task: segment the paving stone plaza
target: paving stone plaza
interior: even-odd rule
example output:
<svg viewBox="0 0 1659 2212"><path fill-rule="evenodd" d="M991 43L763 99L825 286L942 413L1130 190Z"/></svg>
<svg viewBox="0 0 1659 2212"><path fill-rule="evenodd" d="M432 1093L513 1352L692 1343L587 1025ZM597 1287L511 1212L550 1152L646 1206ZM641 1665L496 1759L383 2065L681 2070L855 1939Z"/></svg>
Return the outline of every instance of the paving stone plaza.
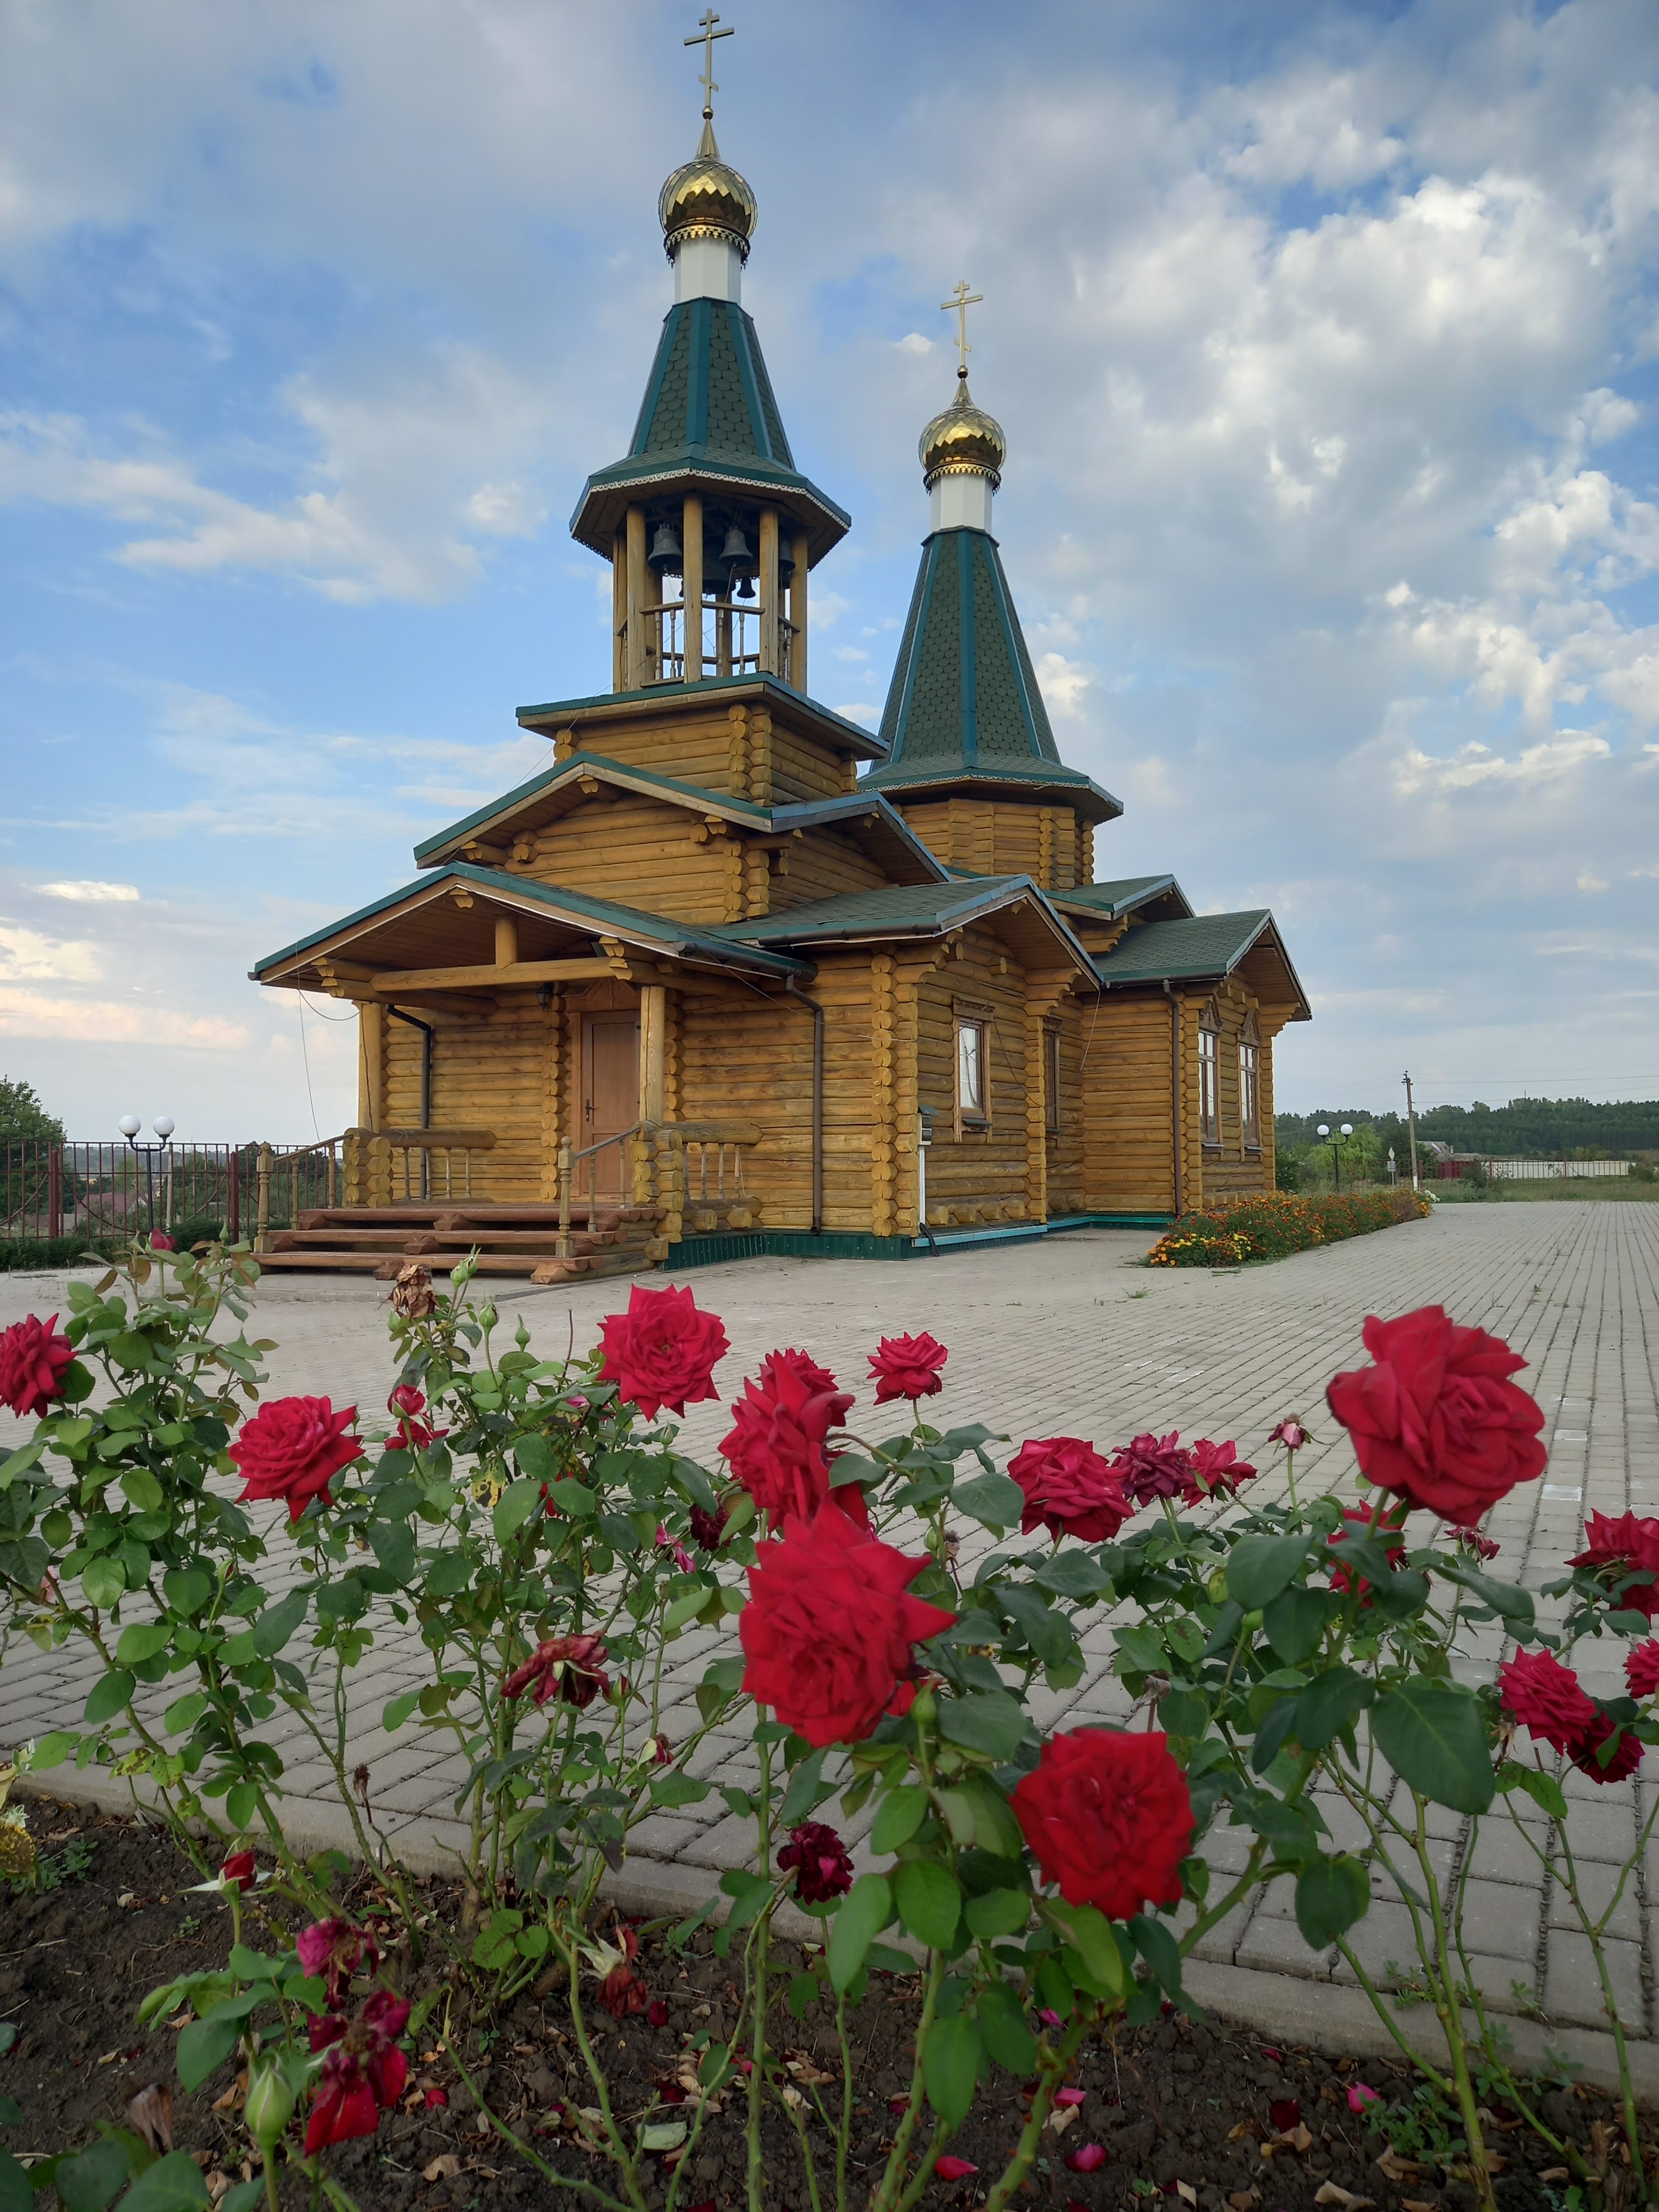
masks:
<svg viewBox="0 0 1659 2212"><path fill-rule="evenodd" d="M1145 1232L1093 1231L908 1264L759 1260L700 1270L684 1279L724 1322L733 1347L715 1378L727 1395L779 1343L803 1345L860 1394L852 1425L871 1414L864 1360L881 1334L928 1328L951 1349L944 1395L928 1407L939 1425L976 1419L1013 1439L1073 1433L1108 1449L1145 1428L1231 1438L1264 1467L1263 1491L1283 1479L1266 1435L1283 1415L1305 1414L1316 1435L1297 1480L1352 1492L1353 1457L1322 1401L1331 1373L1362 1363L1361 1322L1432 1302L1505 1338L1530 1364L1520 1380L1543 1404L1552 1460L1542 1480L1514 1492L1488 1523L1504 1547L1494 1570L1535 1589L1558 1575L1587 1512L1659 1508L1659 1206L1563 1202L1441 1208L1431 1219L1237 1273L1152 1271L1133 1266L1151 1239ZM1472 1860L1466 1823L1439 1816L1439 1850L1466 1881L1465 1925L1478 1979L1492 2005L1516 2015L1517 2041L1593 2051L1602 2008L1589 1956L1559 1888L1501 1817L1484 1821ZM1364 2002L1339 1961L1306 1948L1284 1882L1212 1932L1191 1974L1201 1998L1282 2033L1361 2020ZM262 1288L248 1333L277 1339L266 1395L304 1391L379 1413L392 1378L384 1337L385 1285L291 1277ZM379 1719L386 1699L416 1680L409 1652L387 1638L357 1669L350 1760L368 1763L375 1815L413 1861L433 1865L459 1832L451 1808L461 1774L440 1742L408 1727L388 1737ZM713 1796L699 1806L647 1819L635 1832L624 1880L639 1902L697 1899L749 1850L753 1832ZM1659 1863L1637 1870L1610 1924L1615 1984L1626 2032L1646 2041L1644 2072L1659 2077ZM13 1641L0 1664L0 1747L74 1722L97 1667ZM1574 1844L1592 1899L1607 1897L1659 1784L1653 1755L1632 1782L1602 1788L1571 1771ZM542 1355L586 1346L627 1285L499 1290L504 1319L522 1316ZM1043 1723L1123 1717L1127 1702L1109 1671L1112 1640L1103 1626L1090 1632L1085 1680L1038 1711ZM325 1768L276 1722L267 1732L291 1763L285 1784L296 1835L335 1836ZM1355 1932L1358 1953L1376 1975L1412 1957L1405 1909L1381 1896ZM693 1725L692 1689L724 1635L697 1629L677 1644L670 1736ZM0 1275L0 1324L62 1305L64 1277ZM739 1779L749 1748L738 1729L704 1742L698 1771ZM1581 1647L1577 1662L1590 1687L1611 1694L1623 1687L1612 1642ZM724 1407L702 1406L684 1424L686 1448L708 1459L727 1424ZM1219 1826L1205 1844L1218 1878L1244 1858L1244 1832ZM1489 1670L1502 1652L1490 1632L1468 1663ZM64 1767L50 1778L59 1796L89 1786ZM1325 1802L1327 1820L1340 1836L1343 1808ZM1547 1851L1549 1824L1528 1804Z"/></svg>

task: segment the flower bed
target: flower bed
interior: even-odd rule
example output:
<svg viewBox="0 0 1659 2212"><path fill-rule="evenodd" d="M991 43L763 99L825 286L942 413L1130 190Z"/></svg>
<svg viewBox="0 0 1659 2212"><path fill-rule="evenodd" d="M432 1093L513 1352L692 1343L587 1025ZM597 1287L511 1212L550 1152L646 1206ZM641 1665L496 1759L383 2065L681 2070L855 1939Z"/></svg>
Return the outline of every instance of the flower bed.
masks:
<svg viewBox="0 0 1659 2212"><path fill-rule="evenodd" d="M382 1425L311 1396L257 1404L264 1345L232 1334L254 1271L246 1254L140 1251L56 1316L0 1332L0 1399L36 1427L0 1467L0 1565L11 1632L52 1650L78 1642L103 1664L82 1717L16 1756L35 1775L74 1759L142 1781L198 1878L204 1946L138 2002L139 2030L169 2025L179 2086L200 2099L231 2069L222 2104L240 2130L221 2212L276 2211L285 2187L346 2212L368 2139L393 2140L410 2099L465 2089L491 2149L599 2206L704 2212L710 2178L761 2212L785 2200L903 2212L935 2183L967 2182L1000 2212L1040 2172L1097 2173L1113 2154L1092 2134L1061 2150L1109 2052L1193 2009L1182 1975L1194 1945L1267 1883L1287 1881L1306 1944L1351 1968L1437 2116L1428 2157L1493 2206L1492 2128L1522 2131L1589 2204L1642 2195L1649 2170L1603 1938L1655 1825L1591 1902L1577 1876L1568 1768L1597 1790L1630 1777L1659 1735L1659 1520L1595 1517L1545 1601L1494 1577L1482 1516L1545 1468L1541 1415L1506 1345L1434 1308L1364 1326L1368 1363L1331 1379L1326 1402L1354 1444L1363 1499L1297 1496L1302 1417L1276 1425L1286 1495L1256 1503L1237 1443L1146 1432L1108 1449L1074 1436L1009 1439L925 1419L949 1353L927 1334L885 1340L869 1358L874 1405L907 1407L908 1425L879 1439L851 1426L856 1397L803 1350L778 1349L743 1386L716 1474L681 1454L670 1414L715 1397L726 1333L687 1290L636 1287L587 1359L544 1358L458 1275L447 1297L412 1264L392 1295L395 1379ZM1516 2071L1464 1947L1462 1890L1486 1822L1550 1870L1600 1974L1622 2077L1617 2133L1577 2129ZM376 1823L349 1697L355 1669L392 1625L416 1628L427 1668L385 1705L384 1729L424 1728L464 1761L460 1913L441 1911ZM718 1749L723 1802L754 1842L698 1912L641 1929L601 1902L640 1820L710 1798ZM139 2081L120 2130L83 2152L61 2145L64 2201L99 2212L136 2173L131 2212L202 2203L200 2171L165 2141L172 2081ZM282 1759L260 1731L281 1705L303 1728L355 1832L362 1863L296 1854L283 1831ZM1423 2050L1355 1947L1375 1893L1403 1913L1448 2055ZM1083 1634L1108 1629L1133 1726L1040 1724L1038 1695L1084 1680ZM863 2027L887 1975L904 2005L881 2133L872 2138ZM562 2070L532 2090L498 2054L553 1999ZM1578 1640L1624 1638L1627 1695L1595 1696L1570 1663ZM719 1996L667 2045L621 2053L673 2019L673 1992L711 1957ZM669 1694L675 1644L692 1625L716 1633L690 1709ZM21 2203L59 2169L0 2154L0 2203ZM1511 1649L1488 1688L1469 1686L1471 1632L1495 1628ZM27 1832L0 1822L4 1864L45 1881ZM1313 2129L1271 2108L1273 2153L1310 2154ZM1200 1846L1224 1822L1245 1848L1218 1877ZM1464 1824L1455 1869L1434 1841L1437 1808ZM786 1904L820 1923L821 1939L784 1942ZM869 1811L861 1872L836 1824ZM1347 1838L1339 1845L1320 1808L1340 1799Z"/></svg>
<svg viewBox="0 0 1659 2212"><path fill-rule="evenodd" d="M1164 1267L1233 1266L1253 1261L1274 1259L1407 1221L1428 1218L1431 1201L1408 1188L1309 1196L1278 1191L1222 1200L1202 1211L1185 1213L1174 1221L1148 1253L1149 1264Z"/></svg>

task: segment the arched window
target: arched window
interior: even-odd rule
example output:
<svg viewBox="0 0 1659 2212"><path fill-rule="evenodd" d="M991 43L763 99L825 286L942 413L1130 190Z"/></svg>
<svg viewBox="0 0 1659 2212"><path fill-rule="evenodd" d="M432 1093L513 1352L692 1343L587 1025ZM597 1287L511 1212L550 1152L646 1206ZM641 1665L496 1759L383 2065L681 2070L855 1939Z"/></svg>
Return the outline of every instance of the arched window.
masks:
<svg viewBox="0 0 1659 2212"><path fill-rule="evenodd" d="M1259 1031L1255 1014L1253 1010L1247 1014L1240 1032L1239 1052L1240 1116L1243 1140L1247 1150L1261 1150Z"/></svg>
<svg viewBox="0 0 1659 2212"><path fill-rule="evenodd" d="M1214 1000L1206 1003L1200 1014L1199 1033L1200 1115L1201 1139L1206 1145L1220 1143L1218 1058L1220 1018Z"/></svg>

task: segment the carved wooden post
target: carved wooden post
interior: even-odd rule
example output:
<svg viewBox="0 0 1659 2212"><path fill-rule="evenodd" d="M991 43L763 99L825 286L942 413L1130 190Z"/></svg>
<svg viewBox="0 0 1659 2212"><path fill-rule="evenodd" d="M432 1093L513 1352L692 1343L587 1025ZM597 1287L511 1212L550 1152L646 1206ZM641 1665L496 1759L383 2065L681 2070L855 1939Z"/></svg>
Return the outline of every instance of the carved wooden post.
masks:
<svg viewBox="0 0 1659 2212"><path fill-rule="evenodd" d="M257 1172L258 1194L255 1237L253 1248L256 1253L263 1253L267 1249L270 1206L270 1187L273 1158L271 1146L262 1143L258 1148Z"/></svg>
<svg viewBox="0 0 1659 2212"><path fill-rule="evenodd" d="M665 1119L666 988L648 984L642 987L641 995L640 1089L638 1118L648 1126Z"/></svg>
<svg viewBox="0 0 1659 2212"><path fill-rule="evenodd" d="M702 676L703 504L700 495L687 494L683 505L683 604L684 678L688 684L701 682Z"/></svg>
<svg viewBox="0 0 1659 2212"><path fill-rule="evenodd" d="M763 507L759 513L759 586L761 596L759 653L759 665L761 672L781 675L779 603L779 514L775 507Z"/></svg>
<svg viewBox="0 0 1659 2212"><path fill-rule="evenodd" d="M612 678L613 690L623 690L629 687L627 659L628 645L627 536L625 528L614 533L612 556Z"/></svg>
<svg viewBox="0 0 1659 2212"><path fill-rule="evenodd" d="M498 914L495 920L495 966L507 967L516 964L519 957L518 927L516 917Z"/></svg>
<svg viewBox="0 0 1659 2212"><path fill-rule="evenodd" d="M642 690L648 679L644 617L647 575L645 513L642 507L634 506L628 508L626 531L626 689Z"/></svg>
<svg viewBox="0 0 1659 2212"><path fill-rule="evenodd" d="M805 695L807 690L808 538L805 532L795 533L791 546L793 566L790 586L790 621L793 628L787 679L794 690Z"/></svg>
<svg viewBox="0 0 1659 2212"><path fill-rule="evenodd" d="M572 1171L572 1148L566 1139L559 1145L557 1166L558 1182L559 1224L556 1253L559 1258L567 1260L574 1256L569 1226Z"/></svg>

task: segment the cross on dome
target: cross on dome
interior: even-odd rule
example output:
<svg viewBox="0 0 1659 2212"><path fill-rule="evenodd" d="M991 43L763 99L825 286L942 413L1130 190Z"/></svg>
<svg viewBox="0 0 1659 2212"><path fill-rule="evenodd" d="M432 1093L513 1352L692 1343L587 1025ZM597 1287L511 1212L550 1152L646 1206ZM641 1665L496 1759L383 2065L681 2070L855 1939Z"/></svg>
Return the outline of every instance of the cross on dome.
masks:
<svg viewBox="0 0 1659 2212"><path fill-rule="evenodd" d="M703 118L707 122L713 119L713 94L720 88L712 76L714 41L735 35L735 27L715 29L721 20L714 11L706 9L697 33L684 39L684 45L687 47L701 45L705 49L703 70L699 79L704 92Z"/></svg>
<svg viewBox="0 0 1659 2212"><path fill-rule="evenodd" d="M954 289L951 297L940 304L941 311L956 313L957 321L957 345L959 356L958 377L965 380L968 374L967 356L972 349L966 337L967 309L970 305L983 303L983 295L969 292L968 279L960 278Z"/></svg>

